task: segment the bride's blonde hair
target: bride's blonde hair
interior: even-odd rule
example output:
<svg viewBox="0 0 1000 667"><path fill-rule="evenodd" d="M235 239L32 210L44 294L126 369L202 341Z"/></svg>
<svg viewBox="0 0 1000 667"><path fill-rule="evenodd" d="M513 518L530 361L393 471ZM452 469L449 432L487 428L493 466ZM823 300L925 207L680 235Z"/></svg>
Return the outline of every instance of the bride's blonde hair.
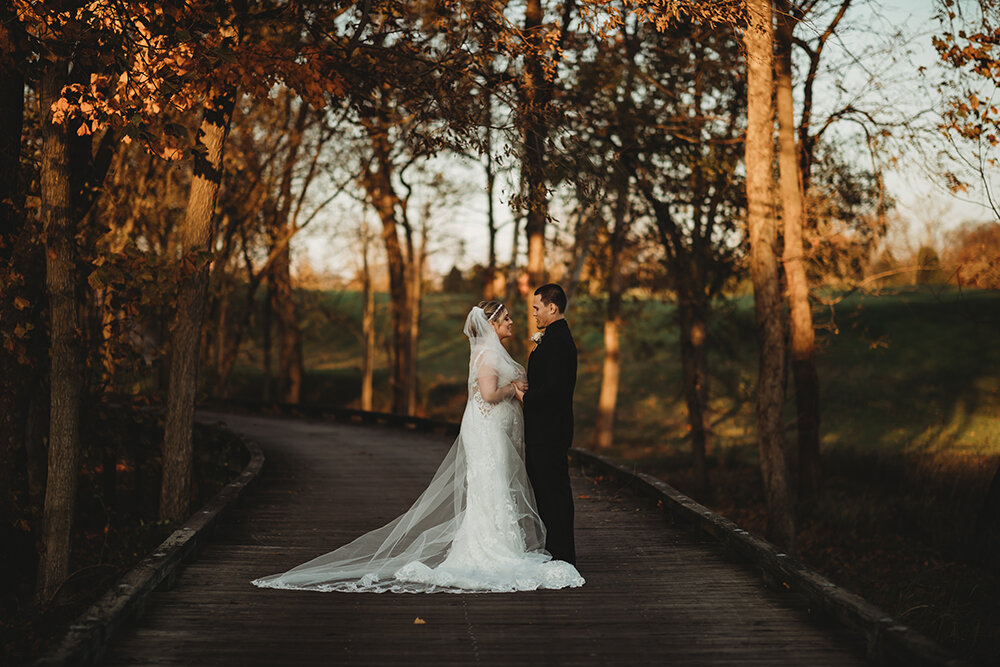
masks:
<svg viewBox="0 0 1000 667"><path fill-rule="evenodd" d="M486 300L478 302L480 303L476 306L483 309L488 322L492 323L501 318L506 311L506 308L502 302L495 300ZM480 335L473 326L472 335Z"/></svg>

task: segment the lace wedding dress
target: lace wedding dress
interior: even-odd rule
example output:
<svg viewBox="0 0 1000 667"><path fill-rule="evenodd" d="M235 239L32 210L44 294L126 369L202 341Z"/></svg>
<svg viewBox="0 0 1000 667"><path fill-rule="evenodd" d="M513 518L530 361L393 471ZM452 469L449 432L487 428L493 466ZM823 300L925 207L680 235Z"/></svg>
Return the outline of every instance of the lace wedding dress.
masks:
<svg viewBox="0 0 1000 667"><path fill-rule="evenodd" d="M426 489L409 510L400 517L338 549L283 573L254 580L253 585L267 588L355 592L500 592L581 586L585 582L573 565L552 559L544 549L545 536L524 467L524 427L521 407L508 386L513 380L524 377L524 369L509 356L481 307L474 307L467 318L464 332L471 342L469 393L459 435Z"/></svg>

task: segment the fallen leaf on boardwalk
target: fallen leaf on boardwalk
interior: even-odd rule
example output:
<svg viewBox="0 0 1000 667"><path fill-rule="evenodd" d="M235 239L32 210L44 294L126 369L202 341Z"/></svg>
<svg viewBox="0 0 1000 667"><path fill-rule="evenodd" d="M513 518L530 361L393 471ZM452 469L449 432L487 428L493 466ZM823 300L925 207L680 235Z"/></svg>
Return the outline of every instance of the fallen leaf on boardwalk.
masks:
<svg viewBox="0 0 1000 667"><path fill-rule="evenodd" d="M416 617L413 622L413 624L426 624L426 621L419 617Z"/></svg>
<svg viewBox="0 0 1000 667"><path fill-rule="evenodd" d="M579 494L578 497L578 499L588 499L592 496L584 494Z"/></svg>

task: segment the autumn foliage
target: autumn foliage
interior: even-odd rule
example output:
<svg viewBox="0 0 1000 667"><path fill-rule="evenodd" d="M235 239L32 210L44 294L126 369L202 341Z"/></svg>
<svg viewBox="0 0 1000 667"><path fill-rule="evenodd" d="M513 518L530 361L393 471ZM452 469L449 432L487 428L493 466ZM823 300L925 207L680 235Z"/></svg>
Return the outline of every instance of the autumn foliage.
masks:
<svg viewBox="0 0 1000 667"><path fill-rule="evenodd" d="M953 272L953 280L958 286L982 289L1000 290L1000 224L988 222L979 224L967 224L955 232L951 239L950 250L946 258L946 263Z"/></svg>
<svg viewBox="0 0 1000 667"><path fill-rule="evenodd" d="M996 46L1000 41L1000 5L994 0L979 0L975 2L963 2L959 0L944 0L941 18L947 29L932 38L934 45L943 61L952 67L972 75L971 83L978 79L995 85L1000 83L1000 60L996 52ZM964 138L983 142L994 148L1000 143L1000 111L995 100L985 96L973 84L952 98L944 115L947 129L953 130ZM991 164L996 165L996 160L991 158Z"/></svg>

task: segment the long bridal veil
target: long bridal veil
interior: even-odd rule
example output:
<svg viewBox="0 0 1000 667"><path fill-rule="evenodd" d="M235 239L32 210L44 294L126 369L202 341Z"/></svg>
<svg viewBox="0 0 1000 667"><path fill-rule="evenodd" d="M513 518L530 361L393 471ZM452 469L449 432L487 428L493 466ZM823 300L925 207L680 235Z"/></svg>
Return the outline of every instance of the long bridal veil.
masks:
<svg viewBox="0 0 1000 667"><path fill-rule="evenodd" d="M523 465L523 425L519 406L512 402L484 403L478 384L494 375L497 381L508 381L525 373L504 348L481 307L470 311L463 331L470 340L469 395L462 421L461 431L424 492L402 516L344 546L283 573L254 580L256 586L272 588L359 592L446 592L497 591L580 585L584 582L572 566L552 559L544 549L544 532ZM571 573L553 566L569 567Z"/></svg>

